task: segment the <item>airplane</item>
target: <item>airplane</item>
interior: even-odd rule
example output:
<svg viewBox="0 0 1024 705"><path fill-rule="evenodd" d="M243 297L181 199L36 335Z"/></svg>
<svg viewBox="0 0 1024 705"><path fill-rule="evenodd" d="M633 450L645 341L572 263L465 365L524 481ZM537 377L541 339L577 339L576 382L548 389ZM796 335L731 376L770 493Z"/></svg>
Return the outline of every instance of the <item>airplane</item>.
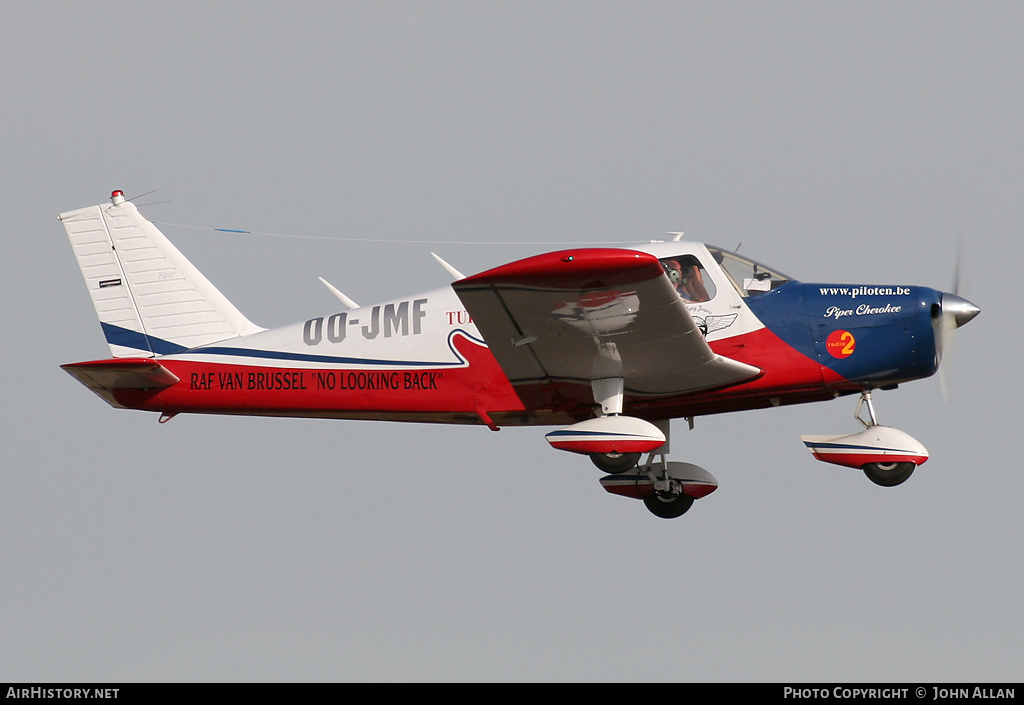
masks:
<svg viewBox="0 0 1024 705"><path fill-rule="evenodd" d="M557 426L544 436L553 448L588 457L604 475L598 481L607 492L641 501L656 518L678 518L719 486L712 473L694 464L668 460L671 420L714 414L828 400L845 395L860 395L854 416L864 428L856 434L801 436L816 460L860 470L874 483L889 487L901 484L929 457L925 446L904 432L878 423L870 394L935 374L954 330L972 320L981 310L959 295L921 286L803 283L736 252L682 238L625 246L581 247L540 254L466 276L434 254L453 281L438 290L362 306L322 279L341 305L301 322L268 330L252 323L117 189L108 202L60 214L111 352L109 358L62 365L63 369L113 407L159 412L161 424L181 413L305 417L477 425L496 431L504 427Z"/></svg>

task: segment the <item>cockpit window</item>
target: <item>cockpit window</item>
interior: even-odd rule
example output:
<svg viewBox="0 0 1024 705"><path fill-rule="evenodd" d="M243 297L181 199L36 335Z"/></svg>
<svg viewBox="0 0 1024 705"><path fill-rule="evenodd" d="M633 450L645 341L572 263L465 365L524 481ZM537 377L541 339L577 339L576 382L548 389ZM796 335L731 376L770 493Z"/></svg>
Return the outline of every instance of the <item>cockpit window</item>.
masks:
<svg viewBox="0 0 1024 705"><path fill-rule="evenodd" d="M680 295L685 301L693 303L703 302L711 300L717 292L714 284L697 258L692 255L679 255L681 256L664 258L660 260L668 277Z"/></svg>
<svg viewBox="0 0 1024 705"><path fill-rule="evenodd" d="M715 260L722 268L741 296L747 297L763 294L789 281L789 277L770 269L759 263L729 251L717 247L707 246L710 252Z"/></svg>

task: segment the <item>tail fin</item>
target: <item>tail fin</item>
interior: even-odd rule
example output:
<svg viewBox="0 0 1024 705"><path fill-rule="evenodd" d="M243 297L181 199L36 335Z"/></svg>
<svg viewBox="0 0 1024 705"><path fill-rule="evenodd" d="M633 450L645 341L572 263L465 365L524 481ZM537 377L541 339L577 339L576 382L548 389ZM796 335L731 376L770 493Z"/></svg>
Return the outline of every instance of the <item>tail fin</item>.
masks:
<svg viewBox="0 0 1024 705"><path fill-rule="evenodd" d="M62 213L59 217L68 235L113 357L150 357L174 352L263 330L249 321L191 264L157 228L140 214L135 205L125 200L121 191L114 191L109 205L104 204Z"/></svg>

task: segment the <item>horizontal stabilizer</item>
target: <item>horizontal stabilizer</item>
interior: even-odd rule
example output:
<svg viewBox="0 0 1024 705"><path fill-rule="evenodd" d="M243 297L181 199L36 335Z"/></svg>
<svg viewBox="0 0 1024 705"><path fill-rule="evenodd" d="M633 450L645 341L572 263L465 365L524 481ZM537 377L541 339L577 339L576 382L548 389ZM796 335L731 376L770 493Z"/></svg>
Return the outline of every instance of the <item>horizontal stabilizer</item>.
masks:
<svg viewBox="0 0 1024 705"><path fill-rule="evenodd" d="M67 364L60 366L84 385L113 406L122 407L115 397L115 392L126 390L155 390L169 387L180 381L172 372L157 362L147 359L117 359Z"/></svg>

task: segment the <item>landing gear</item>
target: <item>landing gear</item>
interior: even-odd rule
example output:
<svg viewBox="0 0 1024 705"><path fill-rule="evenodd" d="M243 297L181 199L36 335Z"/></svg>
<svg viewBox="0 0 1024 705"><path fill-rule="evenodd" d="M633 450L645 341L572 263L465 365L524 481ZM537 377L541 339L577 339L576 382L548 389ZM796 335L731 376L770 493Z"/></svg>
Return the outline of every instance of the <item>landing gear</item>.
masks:
<svg viewBox="0 0 1024 705"><path fill-rule="evenodd" d="M862 469L869 480L880 486L887 487L893 487L903 483L910 477L916 467L913 462L903 462L881 463L876 462L863 465Z"/></svg>
<svg viewBox="0 0 1024 705"><path fill-rule="evenodd" d="M681 494L673 498L665 497L656 494L652 496L644 497L643 501L648 510L653 514L661 518L670 519L679 517L688 511L694 502L694 498Z"/></svg>
<svg viewBox="0 0 1024 705"><path fill-rule="evenodd" d="M641 453L591 453L589 456L594 465L603 471L612 474L620 474L634 467L640 459Z"/></svg>
<svg viewBox="0 0 1024 705"><path fill-rule="evenodd" d="M557 449L588 455L594 464L608 474L599 481L607 492L642 500L649 511L660 518L676 518L688 511L696 498L704 497L718 487L717 481L704 469L692 464L668 461L670 424L668 419L654 422L623 415L624 380L621 376L610 375L592 380L591 385L595 401L600 407L600 415L545 434L548 442ZM621 365L614 345L610 343L601 347L612 370L617 371ZM645 464L638 464L642 453L648 453Z"/></svg>
<svg viewBox="0 0 1024 705"><path fill-rule="evenodd" d="M689 463L669 462L663 453L656 461L655 454L651 452L646 463L640 469L647 477L651 483L651 491L645 494L642 498L647 509L658 518L672 519L684 515L691 507L695 499L709 494L717 488L717 482L713 476L701 467Z"/></svg>
<svg viewBox="0 0 1024 705"><path fill-rule="evenodd" d="M640 495L647 509L658 518L672 519L684 515L691 507L695 499L705 496L717 488L717 481L705 470L693 464L667 461L663 454L656 462L652 453L645 464L638 468L638 478L643 476L646 481L645 490Z"/></svg>
<svg viewBox="0 0 1024 705"><path fill-rule="evenodd" d="M864 464L861 468L869 480L877 485L885 487L894 487L901 484L910 478L916 466L914 462L894 460L890 462L871 462ZM871 398L870 392L862 392L854 417L869 431L874 427L878 426ZM869 420L865 421L860 417L862 406L867 408Z"/></svg>
<svg viewBox="0 0 1024 705"><path fill-rule="evenodd" d="M885 487L894 487L903 483L912 475L917 466L927 461L929 453L918 441L900 430L878 424L869 391L861 394L854 417L866 429L859 433L846 436L801 436L805 443L817 460L848 467L861 469L872 483ZM861 412L867 410L868 419L861 418Z"/></svg>
<svg viewBox="0 0 1024 705"><path fill-rule="evenodd" d="M669 450L667 443L649 454L644 462L620 473L610 474L600 479L601 486L610 493L641 500L650 512L659 518L672 519L681 516L689 510L695 500L706 496L718 488L717 480L704 469L694 464L667 460L665 453ZM668 422L662 422L667 438Z"/></svg>
<svg viewBox="0 0 1024 705"><path fill-rule="evenodd" d="M873 406L872 399L870 391L866 391L861 393L859 401L855 411L854 418L867 429L877 425L877 421ZM862 407L867 409L869 419L866 421L861 417Z"/></svg>

